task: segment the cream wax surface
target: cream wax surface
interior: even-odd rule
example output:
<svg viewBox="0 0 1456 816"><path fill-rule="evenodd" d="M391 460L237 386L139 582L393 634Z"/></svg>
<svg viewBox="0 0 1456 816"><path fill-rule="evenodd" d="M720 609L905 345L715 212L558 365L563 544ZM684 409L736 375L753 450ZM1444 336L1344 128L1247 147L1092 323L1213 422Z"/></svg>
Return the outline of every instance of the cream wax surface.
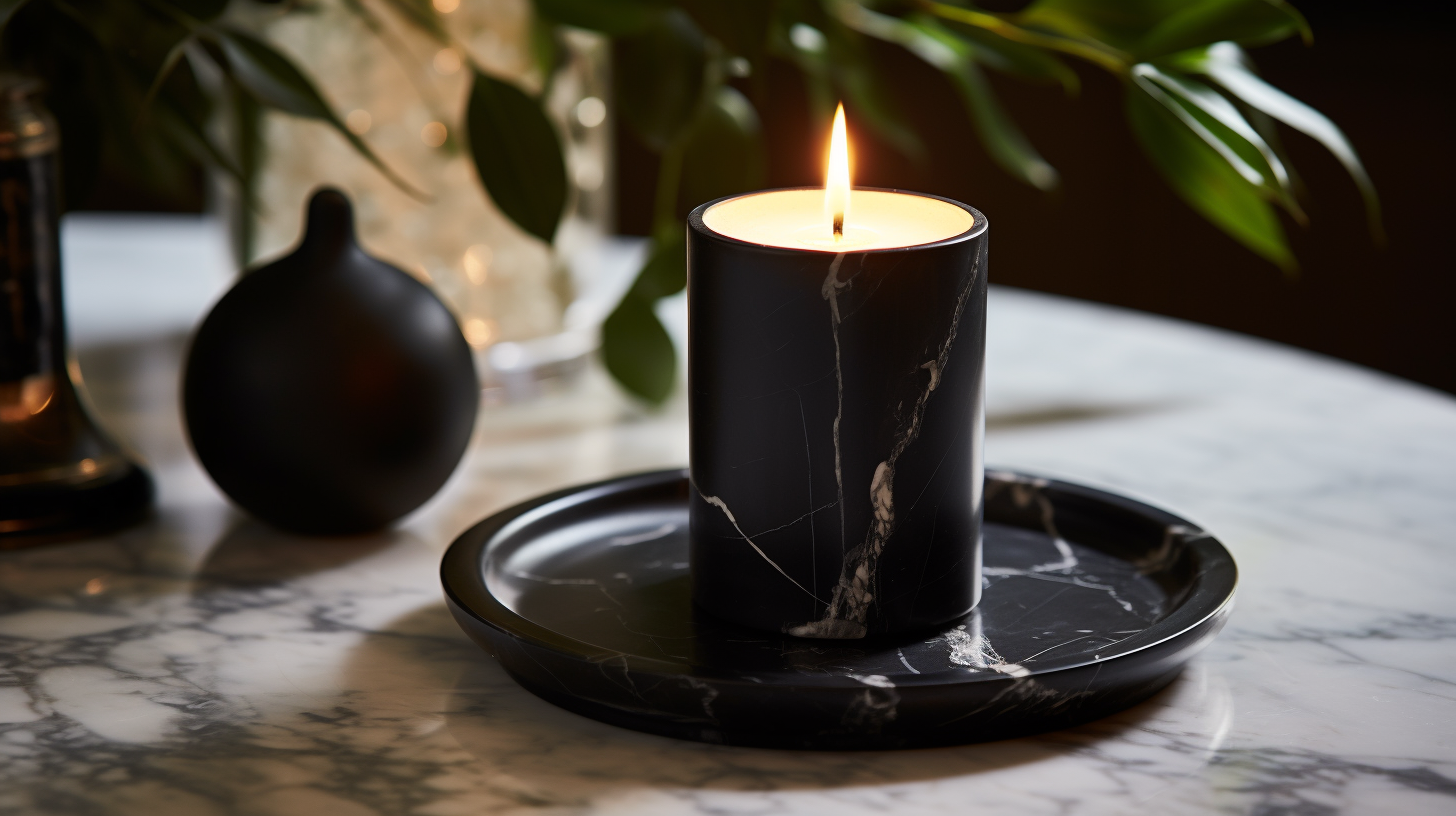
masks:
<svg viewBox="0 0 1456 816"><path fill-rule="evenodd" d="M832 252L892 249L923 245L953 238L970 230L975 222L971 212L949 201L913 193L859 189L852 191L842 239L834 240L830 217L825 212L825 191L811 188L753 193L727 200L706 209L702 222L715 233L746 242L782 248Z"/></svg>

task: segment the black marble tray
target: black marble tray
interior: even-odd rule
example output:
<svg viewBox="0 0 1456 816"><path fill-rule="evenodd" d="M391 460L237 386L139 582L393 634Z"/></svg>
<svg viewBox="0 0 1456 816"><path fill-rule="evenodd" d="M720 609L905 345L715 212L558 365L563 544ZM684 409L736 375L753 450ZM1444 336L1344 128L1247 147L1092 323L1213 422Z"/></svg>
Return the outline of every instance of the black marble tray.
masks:
<svg viewBox="0 0 1456 816"><path fill-rule="evenodd" d="M1164 687L1222 627L1230 608L1237 576L1233 559L1216 540L1174 515L1123 497L1078 485L998 471L987 471L983 600L967 618L915 636L853 641L809 640L739 628L696 611L688 595L686 471L674 470L631 476L557 492L495 514L459 536L443 558L442 578L450 610L467 633L531 692L574 712L625 727L680 738L735 745L816 749L878 749L966 743L1030 734L1089 721L1137 703ZM926 576L924 591L934 591L934 576Z"/></svg>

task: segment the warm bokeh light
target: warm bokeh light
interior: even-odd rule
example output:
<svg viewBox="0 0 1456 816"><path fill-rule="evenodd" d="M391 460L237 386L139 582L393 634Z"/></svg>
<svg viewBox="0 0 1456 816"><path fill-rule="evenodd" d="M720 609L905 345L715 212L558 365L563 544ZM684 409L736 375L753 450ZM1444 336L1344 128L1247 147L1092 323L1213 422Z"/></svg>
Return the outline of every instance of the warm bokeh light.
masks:
<svg viewBox="0 0 1456 816"><path fill-rule="evenodd" d="M459 71L462 66L462 58L459 52L453 48L443 48L436 53L432 62L435 71L442 75L451 75Z"/></svg>
<svg viewBox="0 0 1456 816"><path fill-rule="evenodd" d="M463 266L468 280L475 285L483 285L487 279L493 255L492 247L482 244L471 245L463 257Z"/></svg>
<svg viewBox="0 0 1456 816"><path fill-rule="evenodd" d="M349 131L357 135L363 135L371 129L372 125L372 116L368 111L361 109L356 109L349 112L345 118L345 124Z"/></svg>
<svg viewBox="0 0 1456 816"><path fill-rule="evenodd" d="M841 102L836 112L833 125L827 167L825 193L825 212L836 240L842 237L850 206L850 162L843 106Z"/></svg>
<svg viewBox="0 0 1456 816"><path fill-rule="evenodd" d="M448 14L456 10L460 4L460 0L433 0L432 5L437 12L444 14Z"/></svg>
<svg viewBox="0 0 1456 816"><path fill-rule="evenodd" d="M465 338L472 347L479 349L489 346L496 336L497 332L497 326L496 321L489 319L472 318L465 321L462 327Z"/></svg>
<svg viewBox="0 0 1456 816"><path fill-rule="evenodd" d="M48 374L26 376L19 384L11 383L0 388L0 423L19 423L41 413L51 404L56 388L55 378Z"/></svg>
<svg viewBox="0 0 1456 816"><path fill-rule="evenodd" d="M605 172L600 161L589 157L578 160L573 171L573 179L580 190L590 192L600 189L605 181Z"/></svg>
<svg viewBox="0 0 1456 816"><path fill-rule="evenodd" d="M576 105L575 111L578 122L584 127L593 128L600 125L606 120L607 110L605 103L600 98L593 96L587 96Z"/></svg>
<svg viewBox="0 0 1456 816"><path fill-rule="evenodd" d="M446 127L443 123L436 121L432 121L424 126L421 132L421 138L424 143L430 147L435 148L442 146L447 141L448 131Z"/></svg>

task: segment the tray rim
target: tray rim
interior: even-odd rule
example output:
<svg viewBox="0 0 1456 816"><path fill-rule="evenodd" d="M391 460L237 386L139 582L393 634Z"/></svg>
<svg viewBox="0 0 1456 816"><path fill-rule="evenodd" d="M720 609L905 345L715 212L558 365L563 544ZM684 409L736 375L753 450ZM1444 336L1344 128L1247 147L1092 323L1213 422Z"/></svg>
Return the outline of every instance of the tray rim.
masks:
<svg viewBox="0 0 1456 816"><path fill-rule="evenodd" d="M522 616L497 599L489 589L482 564L493 543L506 539L512 530L613 493L670 484L689 479L687 468L673 468L629 474L560 489L516 504L491 514L456 536L441 559L441 579L444 592L454 606L499 633L557 653L566 658L586 662L626 658L638 670L683 675L681 662L622 652L573 638ZM1239 576L1234 558L1216 538L1180 516L1137 499L1069 481L1002 468L986 468L988 474L1011 477L1110 504L1162 521L1165 526L1180 525L1197 534L1182 542L1198 561L1192 587L1183 601L1143 631L1119 642L1111 653L1068 657L1068 661L1041 669L1027 666L1028 676L1044 676L1120 659L1184 636L1232 610ZM967 683L1011 681L1018 677L993 671L971 673L953 668L895 678L899 687L961 686ZM814 680L802 689L821 688L833 678L841 679L847 688L857 685L851 677L755 672L756 677L772 676L775 687L796 688L795 677ZM710 674L714 683L753 685L753 681L731 675ZM895 642L892 637L881 637L849 642L875 645ZM1195 598L1215 594L1218 600L1192 609ZM904 636L916 640L926 637L928 631Z"/></svg>

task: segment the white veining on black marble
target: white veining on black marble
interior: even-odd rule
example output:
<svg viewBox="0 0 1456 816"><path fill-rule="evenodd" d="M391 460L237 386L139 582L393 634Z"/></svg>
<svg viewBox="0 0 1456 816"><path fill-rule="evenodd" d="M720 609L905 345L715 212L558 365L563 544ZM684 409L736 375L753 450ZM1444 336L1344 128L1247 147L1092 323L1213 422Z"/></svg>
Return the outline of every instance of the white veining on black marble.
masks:
<svg viewBox="0 0 1456 816"><path fill-rule="evenodd" d="M1023 677L1031 673L1021 665L1007 662L994 648L981 629L979 616L973 616L971 623L959 625L941 634L949 649L949 659L951 663L973 670L989 670L1015 677Z"/></svg>
<svg viewBox="0 0 1456 816"><path fill-rule="evenodd" d="M1209 536L1206 532L1194 527L1177 524L1173 524L1166 527L1160 547L1135 563L1143 574L1151 574L1167 567L1177 557L1178 545Z"/></svg>
<svg viewBox="0 0 1456 816"><path fill-rule="evenodd" d="M710 722L717 723L718 719L712 708L713 703L719 695L719 691L710 684L690 675L681 675L682 682L689 687L702 693L702 707L706 716Z"/></svg>
<svg viewBox="0 0 1456 816"><path fill-rule="evenodd" d="M849 678L864 685L865 689L855 696L842 718L842 727L853 734L878 733L890 722L896 719L900 696L894 683L883 675L865 675L851 674Z"/></svg>
<svg viewBox="0 0 1456 816"><path fill-rule="evenodd" d="M981 245L977 247L971 270L957 297L949 327L936 357L920 366L928 375L926 386L906 416L897 417L898 425L889 455L876 468L869 486L869 498L873 514L865 540L846 554L840 579L821 619L789 628L788 632L797 636L852 639L864 637L867 632L866 620L873 600L877 561L895 529L894 488L895 465L900 456L918 438L926 404L935 392L955 341L967 301L981 273ZM830 300L836 334L836 366L838 370L838 318L837 297L828 295L838 285L837 260L825 284L826 297ZM838 415L835 425L836 451L838 444Z"/></svg>
<svg viewBox="0 0 1456 816"><path fill-rule="evenodd" d="M1010 490L1012 501L1019 507L1036 506L1043 527L1061 557L1057 560L1025 568L982 566L983 582L995 577L1017 576L1039 580L1068 583L1077 586L1102 591L1126 611L1135 612L1133 604L1119 595L1115 587L1092 580L1080 572L1080 562L1071 547L1058 531L1052 502L1041 492L1049 484L1048 480L1002 471L987 471L988 498L998 489ZM1176 553L1174 544L1207 535L1201 531L1182 525L1171 525L1165 531L1161 547L1137 563L1143 574L1154 572Z"/></svg>
<svg viewBox="0 0 1456 816"><path fill-rule="evenodd" d="M902 648L897 648L897 655L902 665L913 674L921 674L921 671L914 667L905 656Z"/></svg>
<svg viewBox="0 0 1456 816"><path fill-rule="evenodd" d="M726 503L719 496L709 496L698 490L699 495L706 503L719 509L725 516L746 543L780 574L805 593L817 601L824 602L796 580L785 571L764 552L742 529ZM818 511L812 511L794 522L790 522L783 526L789 526Z"/></svg>
<svg viewBox="0 0 1456 816"><path fill-rule="evenodd" d="M839 280L839 272L846 255L838 252L830 263L826 277L821 289L821 295L829 304L831 321L830 325L835 351L836 412L832 427L832 442L835 455L834 470L836 482L836 499L839 509L840 550L842 554L847 552L847 542L845 538L845 512L840 429L843 413L843 374L840 335L841 316L838 301L838 291L850 285L850 280Z"/></svg>

